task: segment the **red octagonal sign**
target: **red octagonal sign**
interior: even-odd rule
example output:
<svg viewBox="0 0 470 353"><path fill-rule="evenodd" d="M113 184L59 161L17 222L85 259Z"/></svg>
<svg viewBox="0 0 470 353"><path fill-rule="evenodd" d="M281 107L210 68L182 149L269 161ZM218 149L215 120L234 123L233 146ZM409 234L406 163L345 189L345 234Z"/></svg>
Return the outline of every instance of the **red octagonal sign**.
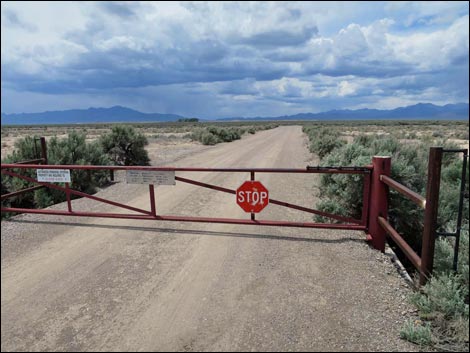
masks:
<svg viewBox="0 0 470 353"><path fill-rule="evenodd" d="M237 203L245 212L254 213L258 213L262 211L269 203L269 193L267 189L258 181L245 181L237 190L236 195L236 199Z"/></svg>

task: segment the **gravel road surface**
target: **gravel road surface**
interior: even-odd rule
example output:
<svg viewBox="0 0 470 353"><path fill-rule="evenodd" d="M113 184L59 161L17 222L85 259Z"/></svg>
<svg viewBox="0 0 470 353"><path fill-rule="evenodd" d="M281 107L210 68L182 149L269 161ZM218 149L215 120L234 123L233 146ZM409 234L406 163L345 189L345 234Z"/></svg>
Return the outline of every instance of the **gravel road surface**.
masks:
<svg viewBox="0 0 470 353"><path fill-rule="evenodd" d="M387 256L369 248L362 232L211 224L205 224L31 215L21 215L1 224L1 351L8 351L279 351L411 351L417 348L399 338L399 329L412 310L405 297L410 291ZM308 151L305 136L297 125L260 132L237 141L199 150L174 162L173 166L225 167L303 167L316 161ZM177 186L156 186L157 213L169 215L209 216L250 218L235 202L236 196L177 182ZM257 178L268 188L271 197L310 207L314 205L319 176L306 174L286 175L262 174ZM100 195L149 209L148 186L119 183L100 191ZM220 173L180 173L180 175L235 189L250 177L248 173L228 174ZM258 217L265 219L311 221L312 215L270 204ZM116 211L111 207L84 199L72 201L75 209Z"/></svg>

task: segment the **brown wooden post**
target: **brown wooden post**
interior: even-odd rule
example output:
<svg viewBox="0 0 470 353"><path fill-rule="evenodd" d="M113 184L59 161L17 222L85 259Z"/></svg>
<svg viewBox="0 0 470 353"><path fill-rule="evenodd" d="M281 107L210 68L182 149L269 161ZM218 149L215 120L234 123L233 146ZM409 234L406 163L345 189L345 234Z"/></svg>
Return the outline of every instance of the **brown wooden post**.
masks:
<svg viewBox="0 0 470 353"><path fill-rule="evenodd" d="M41 147L41 151L43 160L43 164L47 165L48 164L47 151L47 147L45 137L41 137L40 139Z"/></svg>
<svg viewBox="0 0 470 353"><path fill-rule="evenodd" d="M443 147L431 147L429 155L428 174L428 178L426 190L426 204L424 220L424 227L422 243L420 277L419 281L420 285L424 285L431 275L433 268L434 252L436 236L437 218L438 213L440 181Z"/></svg>
<svg viewBox="0 0 470 353"><path fill-rule="evenodd" d="M391 157L385 156L374 156L372 161L373 167L370 188L369 218L368 221L368 230L373 247L383 252L385 251L386 231L381 226L378 219L379 216L387 220L388 218L388 186L381 181L379 176L383 175L390 176L391 168Z"/></svg>

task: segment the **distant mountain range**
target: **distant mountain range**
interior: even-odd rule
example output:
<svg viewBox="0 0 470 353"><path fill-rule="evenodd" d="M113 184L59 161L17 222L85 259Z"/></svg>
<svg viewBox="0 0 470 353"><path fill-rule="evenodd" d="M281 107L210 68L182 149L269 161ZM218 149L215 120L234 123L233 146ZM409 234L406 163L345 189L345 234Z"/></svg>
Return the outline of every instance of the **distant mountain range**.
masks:
<svg viewBox="0 0 470 353"><path fill-rule="evenodd" d="M185 117L173 114L148 113L144 113L128 108L120 106L115 106L110 108L98 108L78 109L58 111L49 111L37 113L1 114L1 125L34 125L57 124L78 124L97 123L132 122L155 122L176 121Z"/></svg>
<svg viewBox="0 0 470 353"><path fill-rule="evenodd" d="M427 103L420 103L415 105L388 110L369 109L349 110L334 110L318 113L304 113L293 115L270 117L253 117L249 118L239 117L219 119L217 121L233 121L286 120L379 120L383 119L398 120L418 119L423 120L469 120L469 103L450 104L439 106ZM107 123L128 122L157 122L176 121L185 117L173 114L145 113L121 106L115 106L110 108L95 108L58 111L49 111L37 113L1 114L1 125L31 125L64 124Z"/></svg>
<svg viewBox="0 0 470 353"><path fill-rule="evenodd" d="M439 106L428 103L420 103L415 105L388 110L368 109L351 110L347 109L343 110L334 110L318 113L302 113L294 115L271 117L233 118L219 119L225 121L248 120L380 120L384 119L395 120L456 120L469 119L469 103L448 104L443 106Z"/></svg>

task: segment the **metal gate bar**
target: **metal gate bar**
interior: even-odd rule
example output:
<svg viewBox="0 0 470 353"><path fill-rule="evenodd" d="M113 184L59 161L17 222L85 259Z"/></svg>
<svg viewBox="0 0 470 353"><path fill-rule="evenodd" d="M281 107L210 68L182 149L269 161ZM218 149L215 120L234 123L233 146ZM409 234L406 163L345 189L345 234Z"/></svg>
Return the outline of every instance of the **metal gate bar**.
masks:
<svg viewBox="0 0 470 353"><path fill-rule="evenodd" d="M254 225L300 227L334 229L367 230L367 222L369 199L370 173L373 166L361 167L308 167L304 169L284 168L185 168L138 166L99 166L65 165L1 164L1 174L22 179L39 185L23 190L3 195L2 200L9 198L28 191L33 191L38 188L47 187L65 192L68 211L50 210L43 210L9 207L2 208L1 212L31 213L70 216L77 216L167 221L199 222ZM321 211L269 198L270 203L290 208L347 223L343 224L280 221L274 220L256 220L253 213L250 220L244 219L203 217L172 216L156 215L154 186L149 184L150 204L150 211L134 207L81 192L70 188L67 182L64 187L46 182L40 182L34 178L19 174L7 169L48 169L91 170L137 170L160 171L201 172L249 172L251 180L255 178L255 173L299 173L360 174L364 175L363 208L361 220ZM77 195L135 212L139 214L129 214L98 212L84 212L72 210L71 195ZM235 190L178 176L174 180L232 194L236 194Z"/></svg>
<svg viewBox="0 0 470 353"><path fill-rule="evenodd" d="M63 191L67 194L72 194L90 199L101 202L133 211L140 213L147 214L152 214L149 211L137 208L116 202L91 195L69 188L68 186L64 187L57 185L45 182L40 182L36 179L5 170L2 170L2 174L8 175L13 177L17 177L21 179L47 187L61 191Z"/></svg>
<svg viewBox="0 0 470 353"><path fill-rule="evenodd" d="M351 223L362 224L361 221L350 217L341 216L301 206L296 205L275 199L269 198L269 203L275 204L281 206L298 210L305 212L319 215L328 218ZM211 189L232 194L236 194L236 190L226 188L185 178L176 176L175 179L182 182L195 185L202 187Z"/></svg>
<svg viewBox="0 0 470 353"><path fill-rule="evenodd" d="M49 165L27 164L17 165L19 164L1 164L1 169L59 169L82 170L136 170L188 172L238 172L273 173L291 173L324 174L368 174L372 171L372 166L358 167L315 167L309 166L305 168L219 168L173 167L136 166L115 166L79 165Z"/></svg>
<svg viewBox="0 0 470 353"><path fill-rule="evenodd" d="M188 222L211 223L237 224L244 225L277 226L308 228L334 229L343 230L354 230L365 231L367 227L360 225L305 222L278 221L272 220L253 220L229 218L192 217L186 216L171 216L127 214L111 213L97 213L76 211L72 212L57 210L31 209L24 208L2 208L2 211L7 212L14 212L67 216L79 216L86 217L109 218L133 219L142 220L175 221Z"/></svg>

